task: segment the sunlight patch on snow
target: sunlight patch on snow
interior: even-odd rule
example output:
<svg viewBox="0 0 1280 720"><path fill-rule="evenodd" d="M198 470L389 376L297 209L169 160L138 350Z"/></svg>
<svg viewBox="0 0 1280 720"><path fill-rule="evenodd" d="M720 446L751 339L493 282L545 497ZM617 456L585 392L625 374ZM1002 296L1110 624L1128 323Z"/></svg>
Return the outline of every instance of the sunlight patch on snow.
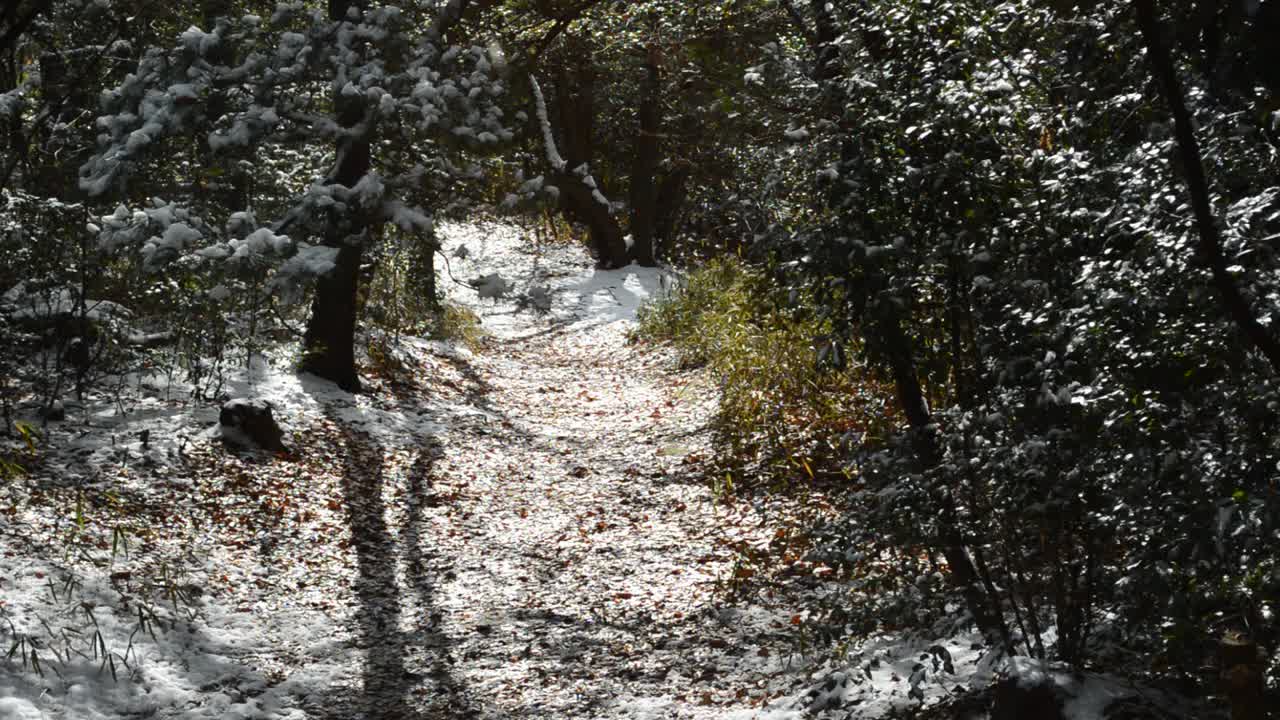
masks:
<svg viewBox="0 0 1280 720"><path fill-rule="evenodd" d="M338 627L315 613L274 612L265 625L253 616L202 597L198 604L201 618L196 623L155 608L171 625L154 633L138 632L138 619L130 611L117 612L117 591L102 577L84 571L78 572L84 608L92 612L97 623L86 628L87 633L100 632L105 649L116 657L116 680L100 662L85 656L57 664L57 676L51 667L52 653L45 648L43 676L29 664L0 663L0 718L6 720L55 717L79 720L112 720L126 716L182 717L187 720L219 720L223 718L253 718L259 720L291 720L307 717L295 709L291 696L331 684L354 663L349 650L331 659L317 652L306 665L283 682L271 682L261 672L243 663L245 659L278 651L282 642L311 637L332 638ZM7 614L18 632L39 636L39 618L47 618L55 627L69 622L81 609L50 600L49 583L59 584L63 575L57 564L21 555L20 550L0 541L0 577L9 578L0 588L7 602Z"/></svg>
<svg viewBox="0 0 1280 720"><path fill-rule="evenodd" d="M565 331L573 329L585 344L603 344L615 342L635 320L638 309L670 286L671 270L634 265L612 270L595 269L581 247L571 244L538 244L532 234L515 225L499 223L439 223L443 252L452 260L441 281L451 299L469 307L481 317L486 330L499 339L514 340L531 336L552 327ZM490 282L478 288L466 284L464 278L483 277L482 272L499 275L508 286L506 297L496 298L486 290ZM538 306L546 312L529 312L530 306Z"/></svg>
<svg viewBox="0 0 1280 720"><path fill-rule="evenodd" d="M154 377L128 379L143 396L124 414L105 395L74 411L94 424L79 453L55 462L103 469L104 482L123 492L251 510L270 499L281 509L275 524L259 528L229 510L217 519L166 517L161 524L193 524L156 542L186 565L184 581L203 588L192 624L174 607L169 631L135 635L136 669L116 683L90 663L68 662L64 681L10 664L0 668L0 697L10 697L7 714L109 720L127 717L288 720L336 716L335 699L360 696L379 642L395 636L408 678L388 678L436 697L438 670L476 699L479 718L509 717L532 708L546 717L689 718L695 720L797 720L808 712L810 698L790 695L810 674L779 648L795 608L724 603L722 582L734 571L735 555L726 548L764 544L775 534L750 504L722 506L704 485L680 476L686 460L708 452L715 388L699 375L666 373L670 358L622 343L640 305L669 288L669 271L635 266L609 271L595 269L580 246L533 246L511 225L441 225L450 267L440 279L453 299L478 313L495 342L476 355L461 346L415 338L402 338L393 351L423 384L420 398L391 385L357 396L295 371L293 347L255 358L249 369L228 370L226 395L267 400L301 458L231 458L199 436L217 420L217 402L190 402L191 387ZM0 596L24 633L40 634L37 617L68 618L45 587L64 576L55 553L0 534ZM120 608L122 590L147 599L136 566L133 580L110 577L115 566L77 568L109 648L123 653L138 620ZM453 282L491 274L512 285L507 298L481 298L477 288ZM56 446L73 440L80 424L51 424ZM872 675L899 700L906 691L881 668ZM708 689L703 670L743 684ZM449 659L451 649L462 660L444 670L422 658ZM349 484L367 468L370 496ZM45 515L45 527L71 521ZM521 303L532 294L547 307ZM34 511L14 521L35 523ZM177 457L186 446L192 465Z"/></svg>
<svg viewBox="0 0 1280 720"><path fill-rule="evenodd" d="M1085 676L1084 681L1074 688L1072 696L1066 703L1063 710L1066 720L1093 720L1104 717L1104 712L1108 706L1121 699L1134 697L1135 692L1132 686L1117 679L1090 673Z"/></svg>
<svg viewBox="0 0 1280 720"><path fill-rule="evenodd" d="M34 704L14 696L14 688L0 684L0 718L7 720L43 720L44 716Z"/></svg>

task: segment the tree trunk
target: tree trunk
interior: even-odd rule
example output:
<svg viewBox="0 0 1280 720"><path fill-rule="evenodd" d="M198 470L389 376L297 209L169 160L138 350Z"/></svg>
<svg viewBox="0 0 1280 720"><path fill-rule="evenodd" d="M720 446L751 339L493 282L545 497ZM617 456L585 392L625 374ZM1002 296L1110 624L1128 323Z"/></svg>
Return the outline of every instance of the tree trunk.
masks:
<svg viewBox="0 0 1280 720"><path fill-rule="evenodd" d="M1280 95L1280 62L1276 62L1276 48L1280 46L1280 1L1270 0L1259 6L1256 16L1252 20L1252 30L1250 34L1250 62L1258 79L1268 89L1273 104Z"/></svg>
<svg viewBox="0 0 1280 720"><path fill-rule="evenodd" d="M1210 268L1214 287L1224 308L1248 341L1267 358L1274 373L1280 373L1280 343L1259 323L1228 272L1217 225L1211 206L1208 185L1190 113L1185 103L1171 57L1160 35L1160 27L1152 0L1134 0L1139 26L1144 38L1153 72L1174 118L1176 137L1199 234L1197 253Z"/></svg>
<svg viewBox="0 0 1280 720"><path fill-rule="evenodd" d="M562 137L561 150L566 163L565 172L557 172L553 180L561 192L560 207L567 217L588 227L590 244L601 267L612 268L625 266L629 260L621 226L608 208L597 200L590 189L571 171L585 163L589 165L593 155L594 101L594 74L589 53L583 51L578 54L581 59L572 77L562 69L557 72L555 102ZM595 177L601 195L605 192L602 180Z"/></svg>
<svg viewBox="0 0 1280 720"><path fill-rule="evenodd" d="M874 328L884 343L899 402L912 433L914 452L923 470L935 467L942 461L942 450L938 444L937 432L918 377L910 341L902 327L901 320L890 302L884 304L888 307L881 311L882 316ZM998 636L1007 647L1011 647L1008 629L999 612L978 583L980 579L966 547L966 542L959 528L954 496L948 489L942 500L942 511L939 517L939 544L951 574L951 581L959 589L980 631Z"/></svg>
<svg viewBox="0 0 1280 720"><path fill-rule="evenodd" d="M332 381L345 390L356 393L360 388L360 382L355 369L354 346L359 268L362 255L362 246L344 243L340 248L334 269L317 281L310 317L304 336L304 355L300 369Z"/></svg>
<svg viewBox="0 0 1280 720"><path fill-rule="evenodd" d="M813 75L816 82L822 83L838 79L843 74L839 65L839 49L835 44L840 34L836 26L828 0L810 0L811 9L814 14L815 26L815 67Z"/></svg>
<svg viewBox="0 0 1280 720"><path fill-rule="evenodd" d="M1231 720L1264 720L1267 714L1265 692L1265 665L1264 656L1260 654L1257 642L1247 634L1231 631L1220 640L1218 656L1219 674L1219 688L1227 697L1231 707Z"/></svg>
<svg viewBox="0 0 1280 720"><path fill-rule="evenodd" d="M597 200L590 189L582 183L581 179L570 173L556 173L556 183L561 192L561 207L570 219L586 225L588 229L590 244L601 267L616 268L625 266L628 262L628 254L621 227L608 208Z"/></svg>
<svg viewBox="0 0 1280 720"><path fill-rule="evenodd" d="M658 164L660 115L659 110L659 68L660 58L656 47L651 47L648 51L644 68L645 76L642 82L638 107L639 131L635 143L632 174L630 186L631 212L630 229L633 243L630 249L630 257L642 266L656 266L654 247L657 207L657 192L655 176Z"/></svg>
<svg viewBox="0 0 1280 720"><path fill-rule="evenodd" d="M678 228L677 224L687 196L687 184L692 170L691 165L686 162L682 162L664 176L658 188L656 203L655 247L661 256L671 258L673 254L675 235Z"/></svg>
<svg viewBox="0 0 1280 720"><path fill-rule="evenodd" d="M49 114L35 129L39 139L39 151L33 159L35 167L31 168L31 181L40 193L50 196L61 196L72 195L67 200L74 200L79 193L78 183L69 181L67 165L54 159L59 155L54 145L54 128L69 118L72 88L68 66L63 56L57 52L47 51L40 55L41 88L43 104ZM78 163L71 166L72 178L78 171Z"/></svg>
<svg viewBox="0 0 1280 720"><path fill-rule="evenodd" d="M5 188L14 170L26 152L26 143L24 135L21 113L13 113L4 129L5 158L0 161L0 190ZM4 65L0 71L3 75L0 79L0 93L12 91L18 87L18 71L19 63L16 51L13 47L0 46L0 54L4 59Z"/></svg>
<svg viewBox="0 0 1280 720"><path fill-rule="evenodd" d="M52 7L52 0L41 0L30 3L22 9L17 2L10 2L0 13L0 50L7 51L16 47L19 37L26 32L38 17Z"/></svg>
<svg viewBox="0 0 1280 720"><path fill-rule="evenodd" d="M904 327L900 312L892 300L885 299L876 311L877 316L869 329L883 345L895 386L898 402L908 422L912 436L914 453L922 472L934 468L943 460L943 454L915 364L913 344ZM981 632L990 637L999 637L1007 649L1011 646L1008 629L1001 615L998 600L988 596L979 583L980 578L968 551L967 542L960 528L953 492L948 488L941 499L937 542L948 565L950 580L961 592L967 608ZM825 93L823 108L831 116L839 118L843 108L841 81L845 72L835 43L840 35L828 0L810 0L815 20L815 61L813 77ZM835 182L824 197L829 210L839 213L851 213L845 206L849 191L846 183ZM841 141L841 168L849 167L856 150L853 139L847 135ZM870 242L880 243L874 239L879 233L871 217L863 215L860 219ZM878 271L868 266L867 273L875 275ZM868 278L873 285L883 284Z"/></svg>
<svg viewBox="0 0 1280 720"><path fill-rule="evenodd" d="M318 280L307 327L304 336L304 356L299 369L332 381L345 390L356 392L361 388L355 367L354 350L359 272L363 250L363 238L367 230L367 220L358 212L337 220L325 238L325 245L339 248L334 270ZM338 166L329 183L352 187L367 173L371 166L371 145L368 138L347 137L339 141L337 148ZM339 124L345 128L353 128L363 119L365 112L362 99L337 92L334 99ZM344 20L350 7L364 10L363 0L329 0L330 18L335 21Z"/></svg>

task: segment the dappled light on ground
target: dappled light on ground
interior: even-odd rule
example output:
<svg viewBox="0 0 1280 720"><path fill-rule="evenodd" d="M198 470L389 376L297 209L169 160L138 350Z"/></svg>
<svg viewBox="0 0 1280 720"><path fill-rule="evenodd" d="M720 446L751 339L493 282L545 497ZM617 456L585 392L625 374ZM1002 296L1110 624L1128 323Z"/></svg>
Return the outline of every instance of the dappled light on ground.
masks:
<svg viewBox="0 0 1280 720"><path fill-rule="evenodd" d="M724 595L745 546L770 542L769 518L744 503L721 504L697 475L697 459L707 454L715 391L696 373L678 373L670 355L626 344L638 305L662 292L672 280L657 269L595 270L578 247L529 248L512 228L457 226L446 235L448 244L472 243L466 269L502 273L512 285L510 297L482 299L459 285L451 293L478 313L490 335L482 352L409 338L393 346L396 363L367 378L368 393L352 396L319 379L291 374L285 361L255 363L252 375L233 379L235 390L274 402L289 453L237 456L206 437L209 410L189 407L122 417L110 429L119 436L154 427L161 448L187 437L179 453L157 459L138 450L70 489L37 495L30 489L59 483L38 473L7 494L14 511L3 537L5 617L34 638L44 617L55 627L77 627L74 603L89 603L118 678L96 670L101 661L37 652L45 668L8 664L0 675L0 694L13 695L10 715L31 711L90 719L143 713L158 717L332 718L711 717L759 708L797 681L787 633L795 610L777 601L732 602ZM111 554L106 518L123 498L134 520L128 553ZM552 307L545 313L521 307L520 294L535 284L547 287ZM80 497L87 529L77 537L65 513ZM64 563L59 553L69 533L84 559ZM80 468L76 456L51 458L49 472ZM71 587L52 598L45 585Z"/></svg>

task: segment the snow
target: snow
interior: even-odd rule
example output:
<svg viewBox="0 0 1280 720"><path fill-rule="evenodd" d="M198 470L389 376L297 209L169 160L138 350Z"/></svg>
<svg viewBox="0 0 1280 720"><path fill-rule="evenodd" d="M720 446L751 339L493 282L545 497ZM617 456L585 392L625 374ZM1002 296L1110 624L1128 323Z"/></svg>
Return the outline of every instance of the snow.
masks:
<svg viewBox="0 0 1280 720"><path fill-rule="evenodd" d="M453 270L460 273L463 268L487 268L504 281L505 291L513 296L512 305L495 305L489 302L490 294L481 295L480 288L451 283L450 292L456 300L469 306L479 314L489 332L502 339L511 340L542 332L549 326L585 333L584 342L619 342L635 319L638 309L673 286L675 274L671 269L643 267L635 264L612 270L595 269L578 248L565 246L535 247L529 238L514 228L499 226L442 222L439 229L444 251L457 259ZM512 311L517 298L536 299L536 304L547 307L552 316L538 322Z"/></svg>
<svg viewBox="0 0 1280 720"><path fill-rule="evenodd" d="M365 652L351 629L349 610L323 610L331 595L326 589L292 588L282 594L253 599L215 587L273 587L283 582L283 574L306 577L307 567L293 561L277 567L266 557L228 563L215 544L190 557L197 562L183 572L193 587L205 588L188 604L153 606L167 627L138 635L139 621L122 606L131 580L117 580L113 568L127 567L137 578L141 570L132 559L116 558L100 570L84 563L76 567L77 597L88 603L106 648L115 656L118 681L95 660L75 659L57 665L59 674L12 662L0 666L0 718L46 717L109 720L138 715L195 720L236 717L293 720L310 717L328 689L350 684ZM125 414L108 396L90 395L83 404L69 404L70 421L46 427L51 450L45 472L66 482L93 482L105 472L129 494L156 482L189 493L199 487L182 472L191 457L218 451L204 437L217 423L217 403L187 403L191 388L156 377L136 376L125 381L142 392ZM473 256L457 260L471 268L515 279L516 287L552 315L518 311L515 299L483 300L475 288L452 285L454 298L478 308L491 332L503 338L526 337L552 327L577 327L588 333L608 327L611 341L619 342L640 303L655 292L659 271L634 268L598 273L577 248L557 248L536 259L518 232L510 228L450 226L444 230L447 246L456 253L465 237ZM464 398L404 398L390 405L375 395L351 395L322 380L292 372L291 348L255 357L247 369L229 372L226 394L270 401L287 436L328 424L358 433L386 452L416 453L450 427L476 422L495 426L500 419L493 409ZM47 589L70 575L60 557L39 551L20 535L0 533L0 613L13 620L18 633L40 635L40 616L56 626L86 626L75 603L59 601ZM399 351L411 362L475 362L468 349L409 337ZM252 659L279 655L285 649L306 660L274 676ZM26 512L10 527L36 526L41 519ZM246 244L269 246L270 236L249 234ZM507 684L506 674L485 681L481 673L475 682ZM579 347L589 347L595 340L575 338ZM497 612L492 622L506 622L507 612ZM467 615L465 605L449 611ZM315 261L328 253L317 247Z"/></svg>
<svg viewBox="0 0 1280 720"><path fill-rule="evenodd" d="M44 716L37 706L26 700L15 697L0 697L0 718L7 720L43 720ZM15 692L13 688L0 685L0 696L9 695Z"/></svg>
<svg viewBox="0 0 1280 720"><path fill-rule="evenodd" d="M62 315L79 313L79 306L76 293L68 288L56 288L44 291L32 289L26 281L21 281L0 296L0 304L12 306L13 310L8 314L11 318L24 321L47 321ZM85 299L84 304L84 315L87 320L94 322L104 322L116 320L127 320L131 315L128 309L112 301Z"/></svg>
<svg viewBox="0 0 1280 720"><path fill-rule="evenodd" d="M205 56L221 42L216 34L203 32L199 27L192 26L179 37L184 47L195 52L201 56Z"/></svg>
<svg viewBox="0 0 1280 720"><path fill-rule="evenodd" d="M383 210L384 216L389 218L391 222L405 232L419 232L428 233L432 231L434 223L431 217L420 206L409 206L399 201L391 201L384 204Z"/></svg>
<svg viewBox="0 0 1280 720"><path fill-rule="evenodd" d="M295 299L301 280L321 276L334 268L339 249L334 247L299 243L296 252L277 269L273 283L281 292L286 302Z"/></svg>
<svg viewBox="0 0 1280 720"><path fill-rule="evenodd" d="M667 268L597 269L579 246L538 244L518 226L440 221L436 228L451 267L439 278L450 299L476 313L489 337L482 352L439 341L405 337L389 352L430 379L422 390L373 382L372 391L354 396L312 376L295 374L295 348L275 348L228 372L225 395L269 401L297 458L237 457L207 440L219 404L187 401L193 388L152 375L124 378L137 393L126 410L105 393L67 404L68 422L48 425L49 462L32 480L51 491L109 487L119 498L167 497L178 511L151 518L155 531L132 539L132 556L110 554L111 535L101 536L103 508L90 505L88 530L76 531L74 494L51 516L25 505L0 526L0 613L20 634L42 637L43 622L100 637L117 662L117 680L90 654L60 662L43 650L44 676L20 661L0 662L0 719L116 720L142 716L166 720L314 720L362 716L353 703L377 701L377 687L427 703L468 702L409 717L686 718L692 720L801 720L840 708L846 718L905 716L962 688L983 689L1004 673L1032 682L1048 679L1069 693L1068 718L1093 720L1128 688L1106 677L1069 675L1046 663L997 660L973 633L937 638L882 634L851 643L842 657L797 658L789 628L806 617L794 598L726 599L722 584L737 568L734 547L768 547L777 508L720 501L685 467L708 448L715 384L703 376L672 374L668 357L626 345L638 308L678 283ZM177 563L164 569L185 599L168 603L151 580L161 571L147 560L160 553ZM242 509L280 508L272 524L256 526ZM298 253L320 270L332 248L307 246ZM63 544L79 537L94 563L68 558ZM140 629L137 609L146 606L164 625ZM376 483L363 501L352 484ZM0 618L0 639L12 642L6 622ZM470 285L453 276L492 280Z"/></svg>
<svg viewBox="0 0 1280 720"><path fill-rule="evenodd" d="M158 243L153 240L159 249L170 249L176 251L182 251L188 244L203 238L202 233L181 222L175 222L167 227Z"/></svg>
<svg viewBox="0 0 1280 720"><path fill-rule="evenodd" d="M0 93L0 118L9 118L18 114L21 110L23 106L23 92L25 88Z"/></svg>
<svg viewBox="0 0 1280 720"><path fill-rule="evenodd" d="M1055 676L1047 662L1039 659L1023 656L1016 656L1008 659L1006 673L1010 678L1014 679L1019 687L1027 689L1049 684Z"/></svg>
<svg viewBox="0 0 1280 720"><path fill-rule="evenodd" d="M550 165L558 171L562 171L567 163L560 155L556 146L549 119L546 104L540 86L532 73L529 78L534 96L536 114L543 136L544 146L547 159Z"/></svg>
<svg viewBox="0 0 1280 720"><path fill-rule="evenodd" d="M253 231L240 240L234 240L229 243L235 249L234 257L242 258L252 254L256 255L269 254L285 255L292 245L288 236L278 235L268 228L263 227ZM305 259L298 262L306 263Z"/></svg>
<svg viewBox="0 0 1280 720"><path fill-rule="evenodd" d="M1091 673L1086 675L1084 681L1072 686L1072 695L1064 705L1064 717L1068 720L1094 720L1105 717L1104 713L1108 706L1121 699L1132 698L1135 694L1135 689L1128 683L1123 683L1114 678Z"/></svg>

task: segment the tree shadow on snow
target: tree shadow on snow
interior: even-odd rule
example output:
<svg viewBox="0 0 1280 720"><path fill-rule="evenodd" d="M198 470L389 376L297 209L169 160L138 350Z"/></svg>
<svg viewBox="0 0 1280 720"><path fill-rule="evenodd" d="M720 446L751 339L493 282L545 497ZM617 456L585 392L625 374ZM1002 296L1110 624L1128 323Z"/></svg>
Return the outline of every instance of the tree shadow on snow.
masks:
<svg viewBox="0 0 1280 720"><path fill-rule="evenodd" d="M41 643L42 668L39 673L25 661L0 659L0 697L29 702L47 718L46 701L59 702L66 717L114 717L129 707L128 717L168 716L179 711L210 713L233 706L251 705L265 696L270 704L286 703L285 693L272 677L249 659L257 655L256 649L217 638L203 627L203 601L183 602L183 612L137 586L120 587L102 577L81 576L70 572L33 545L24 548L25 555L60 585L72 573L78 580L73 594L62 595L64 603L73 597L76 609L104 621L100 637L93 627L80 628L85 640L95 642L112 658L110 669L106 657L91 656L77 648L58 658L46 641ZM191 688L192 698L163 691L152 694L156 687ZM54 626L69 627L68 613L53 621ZM15 640L5 628L0 637L6 647ZM198 611L194 618L186 616L186 608ZM129 613L138 611L137 622Z"/></svg>
<svg viewBox="0 0 1280 720"><path fill-rule="evenodd" d="M490 398L493 388L489 380L479 373L473 365L465 359L456 355L441 355L440 358L455 369L463 378L463 391L466 401L473 406L487 413L492 413L496 411Z"/></svg>
<svg viewBox="0 0 1280 720"><path fill-rule="evenodd" d="M476 717L478 713L449 665L452 640L440 630L441 613L436 608L436 587L427 565L433 555L418 531L424 510L431 502L430 479L436 451L431 447L422 447L405 480L389 476L382 447L356 434L343 450L342 487L344 512L356 556L354 642L364 653L360 691L347 687L331 687L321 705L327 717L378 720L418 720ZM394 533L388 519L403 513L403 526ZM388 506L387 496L403 496L403 505Z"/></svg>

